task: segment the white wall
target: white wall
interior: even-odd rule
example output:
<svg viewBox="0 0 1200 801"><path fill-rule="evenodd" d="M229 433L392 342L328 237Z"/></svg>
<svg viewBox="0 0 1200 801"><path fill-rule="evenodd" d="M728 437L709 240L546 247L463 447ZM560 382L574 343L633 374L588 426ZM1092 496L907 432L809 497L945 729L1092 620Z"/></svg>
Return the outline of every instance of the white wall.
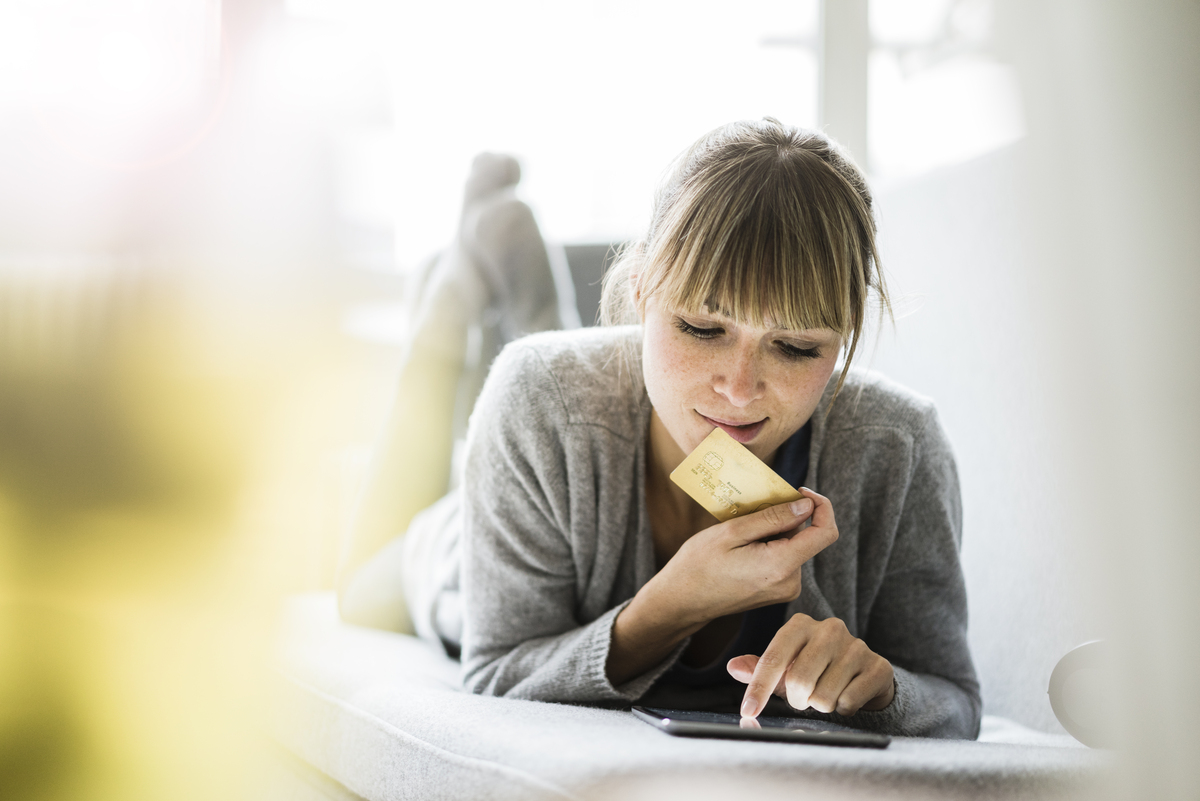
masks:
<svg viewBox="0 0 1200 801"><path fill-rule="evenodd" d="M957 455L964 502L964 563L969 589L971 643L982 681L986 713L1004 715L1041 730L1062 732L1045 696L1049 677L1057 660L1071 647L1104 634L1101 622L1087 602L1080 554L1065 534L1074 524L1063 497L1062 463L1071 457L1062 436L1061 417L1069 413L1048 397L1047 374L1074 366L1054 363L1043 313L1029 300L1039 294L1041 264L1032 256L1016 175L1027 158L1027 149L1017 146L879 193L877 200L885 273L891 281L899 320L883 332L871 366L935 399Z"/></svg>
<svg viewBox="0 0 1200 801"><path fill-rule="evenodd" d="M1008 0L996 5L1003 49L1021 77L1029 135L1019 147L883 192L879 203L886 259L900 289L925 295L922 309L900 322L898 338L881 346L876 365L938 399L960 459L966 508L965 558L971 595L973 636L991 709L1040 726L1049 722L1039 697L1054 653L1096 633L1110 637L1116 652L1116 676L1100 705L1110 714L1121 768L1110 797L1191 798L1200 784L1200 696L1193 687L1200 662L1200 526L1192 504L1200 481L1200 324L1200 99L1200 4L1183 0L1154 2Z"/></svg>

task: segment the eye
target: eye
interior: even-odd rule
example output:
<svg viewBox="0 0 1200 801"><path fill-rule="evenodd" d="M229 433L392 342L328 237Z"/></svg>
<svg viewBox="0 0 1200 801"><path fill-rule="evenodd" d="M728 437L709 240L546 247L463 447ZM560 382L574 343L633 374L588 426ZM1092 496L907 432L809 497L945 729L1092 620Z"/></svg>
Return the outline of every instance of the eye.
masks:
<svg viewBox="0 0 1200 801"><path fill-rule="evenodd" d="M720 327L701 327L692 325L681 318L676 317L675 320L675 326L682 332L698 339L713 339L724 334L725 330Z"/></svg>
<svg viewBox="0 0 1200 801"><path fill-rule="evenodd" d="M781 341L777 343L780 350L787 358L798 361L812 359L816 359L821 357L820 348L815 346L807 348L800 347L791 343Z"/></svg>

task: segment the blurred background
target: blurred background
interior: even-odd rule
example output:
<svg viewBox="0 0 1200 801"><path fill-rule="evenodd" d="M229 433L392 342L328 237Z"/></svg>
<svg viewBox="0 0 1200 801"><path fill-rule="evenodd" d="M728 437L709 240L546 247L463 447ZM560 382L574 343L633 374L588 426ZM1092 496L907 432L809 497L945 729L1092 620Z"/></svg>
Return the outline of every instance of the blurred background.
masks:
<svg viewBox="0 0 1200 801"><path fill-rule="evenodd" d="M582 324L593 322L605 255L647 224L654 187L672 157L706 130L733 119L767 116L829 131L873 177L886 273L900 302L897 324L879 329L871 365L936 399L959 458L965 505L964 559L987 710L1045 731L1060 731L1044 694L1056 658L1084 640L1103 636L1121 646L1101 715L1117 733L1122 772L1112 797L1190 798L1200 780L1190 679L1200 662L1200 542L1188 504L1198 476L1197 255L1200 9L1186 0L1157 3L1007 0L791 0L613 2L308 0L2 0L0 17L0 796L17 799L261 798L269 634L281 597L333 587L338 554L401 368L414 275L455 237L471 158L480 151L509 152L521 161L520 189L552 251L566 256Z"/></svg>

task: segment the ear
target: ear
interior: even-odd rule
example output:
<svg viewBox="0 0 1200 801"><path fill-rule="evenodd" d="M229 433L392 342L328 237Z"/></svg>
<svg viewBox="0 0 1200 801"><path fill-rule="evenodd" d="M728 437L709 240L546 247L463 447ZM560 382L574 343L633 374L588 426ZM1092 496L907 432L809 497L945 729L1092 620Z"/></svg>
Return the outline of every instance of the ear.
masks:
<svg viewBox="0 0 1200 801"><path fill-rule="evenodd" d="M628 290L630 294L630 299L632 307L638 319L639 324L643 323L641 284L640 280L641 276L640 272L630 272L628 282Z"/></svg>

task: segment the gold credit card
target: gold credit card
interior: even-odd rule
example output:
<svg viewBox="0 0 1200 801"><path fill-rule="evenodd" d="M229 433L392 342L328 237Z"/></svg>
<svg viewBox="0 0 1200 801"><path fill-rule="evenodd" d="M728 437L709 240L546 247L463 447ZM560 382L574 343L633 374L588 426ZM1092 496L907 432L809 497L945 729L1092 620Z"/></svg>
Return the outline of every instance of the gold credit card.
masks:
<svg viewBox="0 0 1200 801"><path fill-rule="evenodd" d="M756 456L721 429L716 427L670 475L672 480L721 522L782 503L796 500L804 497Z"/></svg>

